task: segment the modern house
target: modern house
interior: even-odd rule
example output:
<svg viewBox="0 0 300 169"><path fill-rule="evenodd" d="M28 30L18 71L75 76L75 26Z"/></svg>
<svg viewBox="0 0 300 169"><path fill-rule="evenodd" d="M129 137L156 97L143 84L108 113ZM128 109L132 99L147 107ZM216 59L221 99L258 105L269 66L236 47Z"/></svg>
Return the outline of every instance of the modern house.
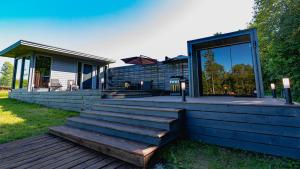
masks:
<svg viewBox="0 0 300 169"><path fill-rule="evenodd" d="M5 49L0 52L0 56L15 58L12 89L23 89L29 91L47 91L51 84L51 81L55 81L57 90L66 90L70 84L74 85L75 83L81 89L95 89L99 88L100 80L100 72L107 68L107 65L114 62L113 60L93 55L73 51L23 40L21 40Z"/></svg>
<svg viewBox="0 0 300 169"><path fill-rule="evenodd" d="M172 90L173 82L177 82L179 86L179 80L175 79L187 79L189 83L188 88L190 97L211 96L246 96L263 97L264 94L258 48L258 42L255 28L230 33L221 34L210 37L188 41L188 56L180 56L163 61L153 65L146 65L144 66L136 65L113 68L109 70L109 82L116 86L120 86L122 82L129 81L135 83L139 83L139 81L153 81L153 88L161 90L168 91Z"/></svg>
<svg viewBox="0 0 300 169"><path fill-rule="evenodd" d="M152 157L161 147L182 136L191 139L217 145L296 159L300 159L300 105L285 104L282 100L264 96L256 33L256 29L250 29L188 41L188 56L180 56L151 64L125 66L107 69L112 60L25 41L21 41L2 51L0 55L15 58L14 84L13 88L24 88L28 90L41 90L48 87L47 83L53 79L59 80L65 90L69 80L73 80L83 89L99 89L99 81L104 84L106 90L85 90L73 92L28 92L20 90L11 90L9 97L27 102L34 103L51 107L81 112L79 116L68 118L65 126L57 126L49 128L50 133L94 150L143 168L147 167ZM151 91L171 91L170 96L162 95L149 97L141 92L149 92L143 90L148 82L152 83ZM188 80L189 98L174 95L186 84L184 78ZM103 97L105 92L111 92L113 97ZM130 82L135 88L126 88ZM248 96L246 97L227 97L229 96ZM105 69L103 74L100 68Z"/></svg>
<svg viewBox="0 0 300 169"><path fill-rule="evenodd" d="M150 65L139 65L125 66L108 69L107 65L114 62L113 60L96 56L40 44L22 40L14 44L0 52L1 56L16 58L15 61L15 68L12 89L22 88L23 89L39 91L47 89L51 84L51 80L57 80L61 86L59 90L64 90L68 89L69 83L75 83L81 89L99 89L102 82L107 89L119 87L123 87L125 82L129 82L138 86L141 81L151 82L154 90L158 90L170 92L179 86L179 79L185 79L189 82L188 88L190 97L209 96L248 96L263 97L264 95L260 63L259 58L257 37L255 28L225 34L221 34L210 37L188 41L188 56L179 55L178 57L169 59Z"/></svg>

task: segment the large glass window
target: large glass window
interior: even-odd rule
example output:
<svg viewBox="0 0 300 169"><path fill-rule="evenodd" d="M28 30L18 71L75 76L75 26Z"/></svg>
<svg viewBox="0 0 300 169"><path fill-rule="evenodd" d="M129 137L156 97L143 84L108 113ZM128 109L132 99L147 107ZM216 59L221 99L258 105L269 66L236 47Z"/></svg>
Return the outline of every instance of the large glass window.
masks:
<svg viewBox="0 0 300 169"><path fill-rule="evenodd" d="M204 95L230 95L239 96L254 95L255 87L255 83L253 66L250 43L241 44L202 50L200 51L202 72L202 86Z"/></svg>
<svg viewBox="0 0 300 169"><path fill-rule="evenodd" d="M50 80L51 64L51 58L49 57L41 56L37 56L36 60L35 73L35 79L34 84L35 88L48 88L48 84Z"/></svg>

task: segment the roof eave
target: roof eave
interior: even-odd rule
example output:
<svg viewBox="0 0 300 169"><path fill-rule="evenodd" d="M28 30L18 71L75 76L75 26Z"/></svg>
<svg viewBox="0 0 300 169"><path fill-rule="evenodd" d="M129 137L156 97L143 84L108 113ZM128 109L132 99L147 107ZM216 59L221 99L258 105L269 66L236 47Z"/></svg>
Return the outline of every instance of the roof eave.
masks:
<svg viewBox="0 0 300 169"><path fill-rule="evenodd" d="M42 51L47 53L51 53L66 56L80 58L85 59L94 60L98 62L103 62L107 64L115 63L115 60L110 59L93 55L83 53L65 49L51 46L41 44L23 40L21 40L1 51L0 52L0 56L9 57L13 57L8 55L9 52L17 48L22 46L31 48L28 50L37 51Z"/></svg>
<svg viewBox="0 0 300 169"><path fill-rule="evenodd" d="M208 37L197 39L195 39L187 41L188 44L191 45L196 44L194 43L199 43L215 40L227 38L249 34L251 33L251 31L255 30L255 28L251 28L249 29L241 30L233 32L221 34Z"/></svg>
<svg viewBox="0 0 300 169"><path fill-rule="evenodd" d="M6 57L10 57L12 56L8 56L7 53L12 50L20 46L21 46L22 42L22 40L21 40L17 41L17 42L13 44L1 51L0 52L0 56Z"/></svg>

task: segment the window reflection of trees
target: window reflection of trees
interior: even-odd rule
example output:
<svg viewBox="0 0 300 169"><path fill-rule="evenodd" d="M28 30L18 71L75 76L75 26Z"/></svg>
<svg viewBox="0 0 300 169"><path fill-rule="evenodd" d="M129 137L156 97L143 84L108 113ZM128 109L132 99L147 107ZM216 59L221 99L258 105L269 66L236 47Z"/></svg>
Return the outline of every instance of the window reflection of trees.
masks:
<svg viewBox="0 0 300 169"><path fill-rule="evenodd" d="M232 58L230 55L231 64L231 68L225 68L226 63L217 63L221 61L216 60L214 49L209 49L201 51L202 73L202 78L203 94L208 95L233 95L242 96L246 95L250 96L254 94L255 86L254 74L253 65L246 63L241 63L232 65ZM226 57L226 54L223 55Z"/></svg>

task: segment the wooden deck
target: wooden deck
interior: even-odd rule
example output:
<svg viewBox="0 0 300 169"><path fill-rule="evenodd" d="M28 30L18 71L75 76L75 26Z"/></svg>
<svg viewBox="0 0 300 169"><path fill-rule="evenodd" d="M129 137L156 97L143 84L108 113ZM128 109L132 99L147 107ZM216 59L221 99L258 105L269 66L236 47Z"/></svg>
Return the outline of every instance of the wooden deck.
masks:
<svg viewBox="0 0 300 169"><path fill-rule="evenodd" d="M185 104L186 103L207 104L214 105L218 104L225 105L243 105L264 106L275 106L300 107L299 103L292 104L294 105L289 105L285 104L285 100L283 99L278 99L280 98L275 99L270 97L259 98L253 97L241 97L221 96L212 96L192 97L188 97L187 95ZM121 100L123 100L147 101L154 102L165 102L182 103L182 97L180 96L155 96L151 97L131 98L125 98Z"/></svg>
<svg viewBox="0 0 300 169"><path fill-rule="evenodd" d="M66 168L79 169L84 169L82 168L91 169L138 169L138 168L127 163L105 155L87 148L82 147L73 143L51 135L42 135L34 137L25 139L3 144L0 144L0 168L2 169L13 168L24 169L22 168L39 169L45 168L50 169L56 168L62 169Z"/></svg>

